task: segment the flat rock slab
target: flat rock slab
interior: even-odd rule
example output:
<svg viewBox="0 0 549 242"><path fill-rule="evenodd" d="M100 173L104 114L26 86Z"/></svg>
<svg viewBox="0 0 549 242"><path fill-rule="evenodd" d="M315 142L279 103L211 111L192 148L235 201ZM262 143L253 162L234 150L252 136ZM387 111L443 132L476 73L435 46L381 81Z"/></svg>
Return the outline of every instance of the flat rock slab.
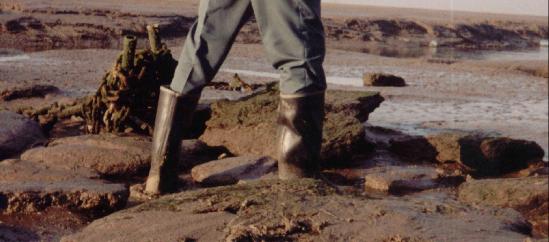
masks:
<svg viewBox="0 0 549 242"><path fill-rule="evenodd" d="M537 177L514 178L504 179L470 180L460 186L459 191L459 199L465 202L474 204L487 206L510 207L522 212L533 226L533 234L547 238L549 235L549 180L549 176L541 176Z"/></svg>
<svg viewBox="0 0 549 242"><path fill-rule="evenodd" d="M128 188L122 184L110 184L98 179L95 179L98 175L92 171L86 169L70 170L53 168L32 162L17 160L6 160L0 164L0 212L9 214L14 213L30 213L44 210L50 207L56 207L67 208L76 211L88 212L91 215L103 215L120 209L124 207L127 201L129 194Z"/></svg>
<svg viewBox="0 0 549 242"><path fill-rule="evenodd" d="M31 147L42 143L46 141L45 137L38 123L35 122L19 114L7 111L0 111L0 160L8 158Z"/></svg>
<svg viewBox="0 0 549 242"><path fill-rule="evenodd" d="M269 157L263 156L246 156L242 157L236 157L213 161L194 167L191 171L192 177L194 181L207 185L228 185L235 184L242 180L251 180L258 179L268 174L276 171L277 161Z"/></svg>
<svg viewBox="0 0 549 242"><path fill-rule="evenodd" d="M518 232L516 228L526 223L518 213L510 209L471 207L454 200L451 195L441 199L428 199L420 197L370 199L356 194L341 194L322 182L306 179L294 181L262 181L239 185L205 189L174 194L116 213L95 221L78 233L65 237L61 241L180 241L184 240L205 241L521 241L528 237Z"/></svg>
<svg viewBox="0 0 549 242"><path fill-rule="evenodd" d="M278 138L277 133L278 127L276 123L278 113L279 93L275 87L270 87L266 90L237 101L220 101L212 104L212 118L206 123L207 129L200 139L213 146L226 146L234 155L264 155L276 158L276 142ZM329 90L326 94L326 103L325 107L326 115L323 131L324 135L321 153L321 160L331 164L337 165L346 160L351 159L353 155L367 152L368 148L364 138L365 130L363 124L368 118L369 114L375 110L384 100L378 92L354 92Z"/></svg>
<svg viewBox="0 0 549 242"><path fill-rule="evenodd" d="M111 177L130 176L145 172L150 164L150 150L151 144L148 139L140 137L124 137L108 134L94 135L79 136L59 139L52 142L46 147L35 148L24 153L20 159L39 162L49 166L62 167L70 170L77 168L89 168L106 177Z"/></svg>
<svg viewBox="0 0 549 242"><path fill-rule="evenodd" d="M22 154L21 159L45 164L49 166L68 169L87 168L94 170L103 177L108 178L124 178L142 175L146 175L150 167L150 153L152 144L149 137L131 136L119 136L112 134L102 134L98 135L88 135L71 137L59 139L52 142L46 147L41 147L32 149ZM184 140L182 143L182 153L180 159L180 169L187 170L198 164L217 159L221 154L229 152L223 147L211 147L199 140Z"/></svg>
<svg viewBox="0 0 549 242"><path fill-rule="evenodd" d="M392 194L402 194L410 192L420 191L434 188L438 186L438 182L441 177L442 171L439 170L433 167L425 166L389 166L385 167L379 167L366 170L364 177L365 182L364 184L366 189L370 189L379 191L388 192Z"/></svg>

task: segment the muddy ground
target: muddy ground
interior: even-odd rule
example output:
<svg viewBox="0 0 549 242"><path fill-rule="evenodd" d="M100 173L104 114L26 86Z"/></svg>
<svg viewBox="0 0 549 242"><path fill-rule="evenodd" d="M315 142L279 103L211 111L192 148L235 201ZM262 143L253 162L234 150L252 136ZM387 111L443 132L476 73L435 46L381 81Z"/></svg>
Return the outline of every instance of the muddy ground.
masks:
<svg viewBox="0 0 549 242"><path fill-rule="evenodd" d="M547 153L549 149L547 60L487 59L447 59L428 54L430 50L423 48L435 40L440 46L449 45L463 49L498 49L537 48L540 39L548 39L547 19L537 17L462 13L454 13L450 19L447 12L421 10L325 5L324 12L329 48L325 64L330 89L357 91L379 91L385 100L369 118L369 124L401 131L409 134L430 135L444 132L469 131L536 141ZM106 70L110 69L119 52L120 34L135 34L144 38L146 23L161 23L161 34L178 57L184 36L195 17L197 0L165 0L153 1L139 0L78 2L69 0L56 1L38 0L7 0L0 3L0 91L27 85L52 85L60 90L41 97L0 102L0 109L14 110L27 106L40 107L56 102L67 102L96 91L99 82ZM49 210L36 215L0 216L0 233L21 235L22 240L36 240L57 241L63 236L80 230L93 220L84 215L55 210ZM244 28L220 73L214 81L228 81L236 71L246 82L263 84L276 80L277 75L265 57L256 28L250 23ZM404 87L362 87L363 73L384 72L403 77L408 84ZM243 95L233 92L206 90L202 99L238 98ZM454 188L440 193L428 194L428 198L441 202L437 197L455 193ZM78 130L61 130L52 137L80 134ZM396 234L391 234L379 240L392 241L407 241ZM379 160L388 161L391 157L379 156ZM529 233L522 231L520 235L524 238ZM140 47L147 43L141 37ZM2 59L2 55L12 57Z"/></svg>

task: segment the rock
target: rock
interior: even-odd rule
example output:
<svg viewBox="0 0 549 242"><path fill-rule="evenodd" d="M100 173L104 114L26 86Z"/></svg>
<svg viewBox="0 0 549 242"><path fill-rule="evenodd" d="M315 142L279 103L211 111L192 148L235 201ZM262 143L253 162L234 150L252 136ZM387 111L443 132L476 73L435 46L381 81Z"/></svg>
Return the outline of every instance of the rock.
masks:
<svg viewBox="0 0 549 242"><path fill-rule="evenodd" d="M219 159L219 157L223 155L228 156L232 155L231 152L224 147L220 146L213 147L208 145L202 141L197 139L192 139L188 140L183 140L182 145L180 161L180 166L179 166L181 170L189 170L195 166L211 161Z"/></svg>
<svg viewBox="0 0 549 242"><path fill-rule="evenodd" d="M243 157L236 157L213 161L194 167L191 172L193 180L200 183L208 185L228 185L235 184L241 180L253 180L261 177L276 170L277 161L269 157L251 156L245 156Z"/></svg>
<svg viewBox="0 0 549 242"><path fill-rule="evenodd" d="M401 77L400 77L393 75L381 73L366 73L363 77L364 86L386 86L401 87L406 86L406 84L405 80Z"/></svg>
<svg viewBox="0 0 549 242"><path fill-rule="evenodd" d="M477 176L496 176L518 171L526 168L533 162L538 162L542 160L544 155L544 151L537 143L529 141L512 139L503 137L497 138L476 134L445 133L433 136L427 138L430 144L438 150L437 160L444 163L449 161L461 163L474 170Z"/></svg>
<svg viewBox="0 0 549 242"><path fill-rule="evenodd" d="M0 111L0 160L6 159L23 151L26 149L42 143L46 140L38 123L24 117L24 116L8 111Z"/></svg>
<svg viewBox="0 0 549 242"><path fill-rule="evenodd" d="M276 125L279 96L277 89L270 86L267 90L238 101L220 101L212 104L212 117L207 123L207 129L200 139L212 146L226 146L234 155L256 155L276 157L277 123ZM362 123L368 119L369 114L375 110L384 99L376 92L362 92L328 91L326 95L326 116L324 128L324 137L321 155L323 161L331 165L340 165L343 160L350 160L353 155L364 153L369 149L364 137L364 127Z"/></svg>
<svg viewBox="0 0 549 242"><path fill-rule="evenodd" d="M522 169L527 168L529 163L541 161L544 156L544 150L536 142L523 140L516 140L508 138L491 138L483 141L480 146L481 151L486 160L490 163L498 163L499 172L504 174Z"/></svg>
<svg viewBox="0 0 549 242"><path fill-rule="evenodd" d="M97 179L97 174L87 169L67 170L54 168L28 161L14 160L8 160L0 163L0 213L5 213L9 214L18 213L32 213L42 211L51 207L66 208L74 211L85 212L90 215L95 216L101 216L120 209L124 207L130 193L124 184L110 184Z"/></svg>
<svg viewBox="0 0 549 242"><path fill-rule="evenodd" d="M545 237L549 236L549 213L547 208L549 199L549 177L545 176L539 177L529 177L521 178L499 179L470 180L460 186L459 191L459 199L465 202L481 205L485 205L503 207L508 207L516 209L524 214L525 216L533 226L533 234Z"/></svg>
<svg viewBox="0 0 549 242"><path fill-rule="evenodd" d="M92 169L99 173L102 177L109 178L125 178L147 174L150 167L150 155L151 143L149 138L136 136L119 136L112 134L102 134L98 135L92 135L78 136L59 139L52 142L46 147L41 147L30 150L21 155L22 159L43 163L49 166L61 167L68 169L72 169L83 167ZM227 153L231 154L223 147L210 147L203 142L198 140L184 140L182 143L182 151L180 161L180 170L187 170L198 164L217 159L220 154Z"/></svg>
<svg viewBox="0 0 549 242"><path fill-rule="evenodd" d="M394 197L388 197L373 199L353 193L341 194L331 187L319 181L305 179L294 181L262 181L245 184L183 192L166 196L94 221L80 232L63 238L64 242L75 241L180 241L184 240L195 241L398 241L463 241L522 241L528 236L520 233L516 229L527 224L518 213L510 209L501 209L465 206L448 195L439 199L431 199L420 197L409 197L405 199Z"/></svg>
<svg viewBox="0 0 549 242"><path fill-rule="evenodd" d="M0 92L0 100L7 101L23 98L44 97L48 94L59 92L59 90L57 87L50 85L33 85L29 86L16 87L12 89L4 90Z"/></svg>
<svg viewBox="0 0 549 242"><path fill-rule="evenodd" d="M433 146L425 137L419 136L414 136L402 135L397 137L393 138L389 141L389 151L390 151L398 156L403 160L409 162L417 163L422 162L436 162L436 159L438 152Z"/></svg>
<svg viewBox="0 0 549 242"><path fill-rule="evenodd" d="M437 187L439 178L441 178L442 172L433 167L423 166L389 166L385 167L379 167L367 170L364 178L365 182L364 184L366 189L378 190L379 191L388 192L392 194L405 194L407 193L431 189Z"/></svg>
<svg viewBox="0 0 549 242"><path fill-rule="evenodd" d="M46 147L35 148L24 153L21 157L22 159L42 163L48 166L63 168L70 170L78 168L89 168L97 172L103 177L129 177L141 174L146 174L150 165L150 151L151 143L147 138L131 136L123 137L110 134L103 134L99 135L92 135L78 136L59 139L52 142Z"/></svg>

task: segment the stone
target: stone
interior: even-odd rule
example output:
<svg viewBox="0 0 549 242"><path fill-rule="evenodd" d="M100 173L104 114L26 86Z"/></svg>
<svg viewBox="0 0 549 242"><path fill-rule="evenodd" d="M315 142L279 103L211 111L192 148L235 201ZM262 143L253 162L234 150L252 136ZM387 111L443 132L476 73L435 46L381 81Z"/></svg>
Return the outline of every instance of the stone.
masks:
<svg viewBox="0 0 549 242"><path fill-rule="evenodd" d="M393 75L381 73L368 73L364 74L363 79L364 86L384 86L401 87L406 86L406 84L405 80L401 77Z"/></svg>
<svg viewBox="0 0 549 242"><path fill-rule="evenodd" d="M110 240L115 241L427 241L522 241L529 236L519 232L526 223L519 213L510 209L504 209L485 207L473 207L460 203L450 194L438 199L419 197L386 197L375 199L355 193L342 194L332 187L320 181L305 179L293 181L258 181L245 184L188 191L161 197L138 206L115 213L95 221L78 233L61 238L65 242L77 241L81 242Z"/></svg>
<svg viewBox="0 0 549 242"><path fill-rule="evenodd" d="M490 163L498 163L498 172L504 174L527 168L529 163L542 161L544 154L543 148L535 142L531 141L511 139L509 138L491 138L483 141L480 146L481 151L486 160Z"/></svg>
<svg viewBox="0 0 549 242"><path fill-rule="evenodd" d="M67 169L83 168L89 168L97 172L104 178L128 178L136 176L143 176L147 175L150 167L150 157L151 143L150 138L138 136L119 136L112 134L102 134L98 135L88 135L71 137L59 139L52 142L46 147L41 147L29 150L21 155L22 159L33 161L45 164L49 166L60 167ZM198 140L184 140L182 143L182 150L179 168L182 170L187 170L198 164L217 159L220 154L227 153L231 154L223 147L210 147L203 142Z"/></svg>
<svg viewBox="0 0 549 242"><path fill-rule="evenodd" d="M6 159L19 153L31 147L44 143L46 140L44 135L38 123L35 122L19 114L7 111L0 111L0 160Z"/></svg>
<svg viewBox="0 0 549 242"><path fill-rule="evenodd" d="M126 204L129 194L128 188L122 184L111 184L98 179L98 175L94 172L88 169L78 169L70 171L65 169L60 169L49 167L45 165L27 161L17 160L8 160L0 163L0 213L12 214L17 213L35 213L52 207L61 208L66 208L75 211L84 212L91 216L101 216L123 208Z"/></svg>
<svg viewBox="0 0 549 242"><path fill-rule="evenodd" d="M458 194L461 201L478 205L504 207L510 207L522 212L533 226L533 234L543 237L549 237L549 213L547 208L549 199L549 176L539 176L537 177L511 178L507 179L498 179L470 180L460 186Z"/></svg>
<svg viewBox="0 0 549 242"><path fill-rule="evenodd" d="M21 86L10 89L4 90L0 92L0 100L6 101L10 101L23 98L44 97L49 94L56 93L60 91L57 87L50 85L27 85L25 86Z"/></svg>
<svg viewBox="0 0 549 242"><path fill-rule="evenodd" d="M21 155L21 159L38 162L48 166L65 168L70 170L78 168L89 168L97 172L103 177L129 177L141 174L146 174L150 165L150 151L151 143L148 138L133 136L119 136L111 134L103 134L99 135L92 135L78 136L59 139L52 142L46 147L41 147L30 150Z"/></svg>
<svg viewBox="0 0 549 242"><path fill-rule="evenodd" d="M207 123L206 132L199 138L209 145L226 147L235 155L263 155L277 158L276 150L277 130L277 111L279 99L279 93L275 87L269 86L266 90L237 101L220 101L212 104L212 117ZM384 99L378 92L353 92L329 90L326 95L326 103L325 107L326 117L323 131L324 135L321 154L321 160L327 165L342 165L344 160L351 160L354 155L367 153L370 148L364 138L365 130L363 122L367 121L369 114L375 110Z"/></svg>
<svg viewBox="0 0 549 242"><path fill-rule="evenodd" d="M221 146L217 146L213 147L208 145L202 141L197 139L191 139L187 140L183 140L182 143L180 162L179 166L180 170L186 171L189 170L195 166L211 161L219 159L220 156L228 156L232 155L230 151L226 148Z"/></svg>
<svg viewBox="0 0 549 242"><path fill-rule="evenodd" d="M253 180L258 179L272 172L276 171L277 161L269 157L263 156L245 156L241 157L234 157L208 162L194 167L191 172L193 180L199 183L207 185L228 185L235 184L242 180Z"/></svg>
<svg viewBox="0 0 549 242"><path fill-rule="evenodd" d="M401 135L390 140L388 149L402 159L402 160L413 163L428 162L436 162L436 159L438 152L428 141L425 137L421 136L417 136Z"/></svg>
<svg viewBox="0 0 549 242"><path fill-rule="evenodd" d="M514 172L524 169L533 163L542 161L544 155L544 151L537 143L530 141L514 139L503 137L490 137L479 134L445 133L427 137L428 141L438 151L437 160L442 163L449 162L458 162L472 169L477 176L497 176Z"/></svg>
<svg viewBox="0 0 549 242"><path fill-rule="evenodd" d="M365 188L395 194L402 194L431 189L437 187L442 174L442 172L433 167L425 166L387 166L385 167L379 167L366 170L364 177L365 182L364 183Z"/></svg>

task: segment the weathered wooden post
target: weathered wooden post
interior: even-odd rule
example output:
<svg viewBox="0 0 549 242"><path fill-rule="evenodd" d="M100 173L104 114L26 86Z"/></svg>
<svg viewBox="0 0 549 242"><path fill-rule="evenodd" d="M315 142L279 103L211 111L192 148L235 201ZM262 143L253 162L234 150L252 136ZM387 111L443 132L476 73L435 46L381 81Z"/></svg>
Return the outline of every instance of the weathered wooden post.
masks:
<svg viewBox="0 0 549 242"><path fill-rule="evenodd" d="M152 25L147 25L148 37L150 45L151 51L156 54L157 53L160 51L161 47L161 41L158 28L159 26L158 24L154 24Z"/></svg>
<svg viewBox="0 0 549 242"><path fill-rule="evenodd" d="M128 71L132 69L134 65L134 61L137 43L137 38L134 36L129 35L124 37L123 46L123 51L122 55L121 68L124 70Z"/></svg>

